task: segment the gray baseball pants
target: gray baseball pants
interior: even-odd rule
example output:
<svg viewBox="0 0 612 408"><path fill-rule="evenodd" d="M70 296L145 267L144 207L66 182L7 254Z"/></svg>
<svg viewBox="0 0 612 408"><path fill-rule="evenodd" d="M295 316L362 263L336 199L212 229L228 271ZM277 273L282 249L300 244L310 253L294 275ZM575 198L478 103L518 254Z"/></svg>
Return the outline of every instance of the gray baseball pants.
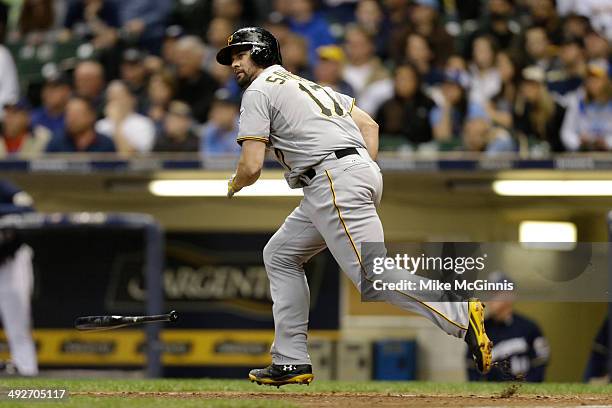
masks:
<svg viewBox="0 0 612 408"><path fill-rule="evenodd" d="M333 153L315 168L316 175L304 189L304 197L299 206L288 217L264 248L263 257L270 283L275 327L275 336L271 351L273 364L311 364L307 348L307 335L310 301L309 289L303 266L312 257L327 247L341 268L360 291L362 273L361 242L384 242L384 232L376 210L381 198L383 187L382 175L377 164L370 159L365 149L359 149L360 154L347 156L337 160ZM419 295L414 292L384 291L384 300L410 312L415 312L427 318L447 333L460 338L465 337L468 321L468 307L466 302L432 302L432 292L418 300ZM409 280L423 279L399 269L396 275ZM382 253L376 255L384 257L386 252L381 244Z"/></svg>
<svg viewBox="0 0 612 408"><path fill-rule="evenodd" d="M38 374L37 355L31 331L31 297L33 286L32 253L32 249L26 245L22 245L16 252L13 258L0 265L0 319L6 336L8 340L11 357L20 375L27 376L34 376Z"/></svg>

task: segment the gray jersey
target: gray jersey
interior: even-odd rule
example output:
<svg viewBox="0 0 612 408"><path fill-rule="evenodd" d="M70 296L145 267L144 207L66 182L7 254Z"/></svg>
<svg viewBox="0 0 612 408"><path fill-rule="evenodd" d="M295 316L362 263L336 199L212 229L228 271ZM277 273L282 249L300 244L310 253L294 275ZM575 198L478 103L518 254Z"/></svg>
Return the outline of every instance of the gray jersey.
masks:
<svg viewBox="0 0 612 408"><path fill-rule="evenodd" d="M241 104L239 129L237 141L240 143L245 140L259 140L265 142L272 147L278 160L289 171L284 175L292 188L302 187L304 183L303 173L320 162L335 150L352 147L357 148L366 148L366 144L357 126L350 115L354 104L353 98L335 91L328 87L323 87L291 73L277 64L265 69L251 84L244 93Z"/></svg>

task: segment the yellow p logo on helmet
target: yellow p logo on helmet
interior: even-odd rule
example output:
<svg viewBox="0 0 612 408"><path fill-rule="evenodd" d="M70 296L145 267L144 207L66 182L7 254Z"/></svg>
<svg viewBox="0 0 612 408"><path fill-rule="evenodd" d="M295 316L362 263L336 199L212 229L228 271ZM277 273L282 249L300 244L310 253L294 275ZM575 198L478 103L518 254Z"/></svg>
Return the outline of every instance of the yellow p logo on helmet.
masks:
<svg viewBox="0 0 612 408"><path fill-rule="evenodd" d="M227 42L228 47L231 43L233 39L233 34L229 36Z"/></svg>

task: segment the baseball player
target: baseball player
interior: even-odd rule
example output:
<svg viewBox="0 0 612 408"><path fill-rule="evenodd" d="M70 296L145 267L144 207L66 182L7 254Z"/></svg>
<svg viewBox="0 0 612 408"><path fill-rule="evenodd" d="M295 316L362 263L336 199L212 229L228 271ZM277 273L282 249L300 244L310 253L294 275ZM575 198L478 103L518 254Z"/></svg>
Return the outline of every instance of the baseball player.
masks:
<svg viewBox="0 0 612 408"><path fill-rule="evenodd" d="M35 346L31 333L31 308L30 304L33 284L32 249L21 241L19 235L15 229L1 228L0 233L0 319L9 344L12 360L18 374L24 376L34 376L38 374L38 369ZM7 181L0 180L0 217L11 214L19 214L32 211L33 201L28 194Z"/></svg>
<svg viewBox="0 0 612 408"><path fill-rule="evenodd" d="M273 34L259 27L248 27L237 30L228 39L227 45L218 52L216 59L220 64L231 66L239 85L245 89L241 103L238 142L241 146L241 154L235 175L230 178L228 185L228 198L259 179L267 146L273 150L278 160L287 170L285 176L290 188L303 188L304 198L266 245L262 254L270 282L276 336L271 348L272 364L266 368L251 370L249 379L260 384L280 386L286 384L308 384L314 379L307 349L307 333L310 293L302 265L327 246L343 270L361 292L362 265L361 244L365 242L384 242L383 229L376 210L382 195L382 175L375 161L378 150L378 125L365 112L354 105L354 99L290 73L283 68L279 45ZM385 300L409 311L423 315L450 335L465 339L481 372L489 372L492 344L485 333L483 305L477 300L466 302L428 302L409 293L397 291L387 293Z"/></svg>

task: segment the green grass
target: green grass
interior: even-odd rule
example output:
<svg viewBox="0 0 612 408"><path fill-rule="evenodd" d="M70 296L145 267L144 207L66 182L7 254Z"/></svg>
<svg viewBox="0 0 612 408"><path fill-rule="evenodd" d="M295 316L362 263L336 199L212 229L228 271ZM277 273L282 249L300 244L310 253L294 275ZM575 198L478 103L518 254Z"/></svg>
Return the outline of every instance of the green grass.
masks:
<svg viewBox="0 0 612 408"><path fill-rule="evenodd" d="M263 390L269 392L365 392L426 394L467 395L473 394L486 395L500 392L508 386L503 383L445 383L423 382L392 382L380 381L358 382L315 381L309 386L287 386L279 388L258 386L246 380L200 379L165 379L153 380L123 379L119 380L109 379L38 379L10 378L0 380L0 388L63 388L73 392L78 391L193 391L212 391L257 392ZM524 383L520 389L520 393L527 394L558 395L581 394L610 394L612 387L604 385L594 385L574 383L554 383L532 384Z"/></svg>
<svg viewBox="0 0 612 408"><path fill-rule="evenodd" d="M243 392L248 393L269 392L283 394L298 392L315 393L328 392L377 393L385 394L392 393L435 395L492 395L501 393L509 385L497 383L441 383L419 382L354 382L316 381L309 386L264 387L255 385L245 380L190 379L137 380L131 379L114 380L110 379L32 379L13 378L0 380L0 387L4 389L17 388L66 389L70 392L97 391L107 391L178 392L182 391L203 392ZM0 401L0 408L51 407L80 407L139 408L149 407L172 408L203 407L203 399L192 399L140 397L136 398L118 397L71 396L68 401L23 403ZM561 395L598 394L611 395L611 386L562 383L547 383L545 384L522 384L518 392L521 395ZM245 393L245 398L231 399L206 400L206 406L223 407L283 407L291 405L284 401L276 400L249 399L249 395Z"/></svg>

